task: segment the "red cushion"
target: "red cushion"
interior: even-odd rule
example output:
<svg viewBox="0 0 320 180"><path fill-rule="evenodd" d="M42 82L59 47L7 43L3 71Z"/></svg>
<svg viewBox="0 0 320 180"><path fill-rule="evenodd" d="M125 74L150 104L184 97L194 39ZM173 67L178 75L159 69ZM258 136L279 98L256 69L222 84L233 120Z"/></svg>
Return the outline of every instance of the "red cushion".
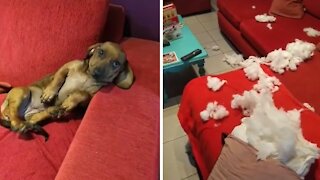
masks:
<svg viewBox="0 0 320 180"><path fill-rule="evenodd" d="M134 180L149 179L158 179L159 167L159 132L160 119L159 106L159 58L160 54L159 47L159 43L155 42L130 38L123 43L122 46L126 52L130 64L131 64L137 80L129 90L124 90L114 87L106 87L93 98L66 157L56 178L57 180L72 179L82 180L93 179L130 179ZM142 57L141 52L147 52Z"/></svg>
<svg viewBox="0 0 320 180"><path fill-rule="evenodd" d="M229 82L223 86L221 90L217 92L213 92L208 89L206 85L207 82L206 77L202 77L192 80L185 88L182 98L178 114L179 119L182 126L189 138L195 158L199 166L203 179L207 179L207 178L215 163L222 149L221 138L221 132L230 133L236 125L240 124L240 121L243 116L240 110L235 110L231 109L230 104L233 94L242 94L244 90L252 89L255 82L248 81L242 70L235 71L219 75L219 79L224 79ZM307 140L317 144L320 146L320 135L318 132L318 122L320 121L320 117L311 111L304 111L301 113L303 134ZM215 101L225 106L230 113L229 116L222 120L220 126L215 127L215 123L213 120L206 122L202 121L199 114L206 106L209 101ZM303 108L300 102L297 101L286 88L285 86L281 85L280 90L274 93L274 100L277 107L282 107L286 110ZM315 173L313 169L309 174L307 179L320 179L320 168L317 168ZM317 160L313 167L319 167L320 160ZM273 74L269 71L265 70L268 74Z"/></svg>
<svg viewBox="0 0 320 180"><path fill-rule="evenodd" d="M320 20L315 18L309 14L305 14L302 19L296 19L288 18L277 16L277 19L275 23L272 23L272 28L271 30L266 27L267 23L260 23L253 20L247 20L242 22L240 26L240 30L245 39L250 42L251 45L256 48L256 49L260 54L265 55L270 52L276 49L281 48L285 48L288 43L293 42L296 38L310 42L315 44L320 41L320 37L315 38L307 36L303 29L307 27L312 27L316 29L320 29Z"/></svg>
<svg viewBox="0 0 320 180"><path fill-rule="evenodd" d="M56 0L52 1L32 0L14 0L10 1L2 0L0 2L0 60L0 73L1 81L6 81L10 83L14 86L28 84L38 79L46 74L53 72L64 63L71 60L84 57L86 53L87 47L98 41L107 18L109 0L97 0L93 1L87 0Z"/></svg>
<svg viewBox="0 0 320 180"><path fill-rule="evenodd" d="M276 74L276 75L288 88L297 99L301 102L306 102L313 106L316 110L317 113L320 114L320 94L319 96L320 90L320 80L319 76L320 68L320 52L315 52L313 58L303 63L298 67L297 71L288 71L283 74Z"/></svg>
<svg viewBox="0 0 320 180"><path fill-rule="evenodd" d="M308 12L315 16L315 17L320 18L320 0L303 0L303 3Z"/></svg>
<svg viewBox="0 0 320 180"><path fill-rule="evenodd" d="M1 126L0 129L0 149L1 179L31 179L35 180L52 179L55 177L63 160L76 131L80 123L80 118L74 118L66 122L51 122L43 128L50 134L49 140L45 142L42 136L34 135L34 139L27 140L19 138L18 134L10 131ZM6 95L0 94L0 103L2 103Z"/></svg>
<svg viewBox="0 0 320 180"><path fill-rule="evenodd" d="M244 1L234 0L218 0L217 3L219 10L238 30L240 25L240 24L243 20L250 19L254 19L255 16L260 14L267 13L269 10L272 0L262 0L264 1L258 0L248 0ZM255 9L252 8L252 6L255 6Z"/></svg>

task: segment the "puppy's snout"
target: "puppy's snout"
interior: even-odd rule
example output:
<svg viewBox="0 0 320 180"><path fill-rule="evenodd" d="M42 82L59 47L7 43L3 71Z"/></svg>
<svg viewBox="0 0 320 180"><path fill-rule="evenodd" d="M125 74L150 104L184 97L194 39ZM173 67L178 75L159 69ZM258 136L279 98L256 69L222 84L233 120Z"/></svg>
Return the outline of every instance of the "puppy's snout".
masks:
<svg viewBox="0 0 320 180"><path fill-rule="evenodd" d="M95 77L95 78L100 76L101 75L101 71L99 69L95 69L93 72L93 77Z"/></svg>

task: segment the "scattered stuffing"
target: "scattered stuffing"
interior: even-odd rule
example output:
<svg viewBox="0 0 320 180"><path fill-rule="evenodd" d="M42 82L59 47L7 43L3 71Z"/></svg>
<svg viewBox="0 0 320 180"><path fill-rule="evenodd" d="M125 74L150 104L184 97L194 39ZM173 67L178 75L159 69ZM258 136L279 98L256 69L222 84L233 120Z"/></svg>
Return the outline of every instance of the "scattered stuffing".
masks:
<svg viewBox="0 0 320 180"><path fill-rule="evenodd" d="M304 106L308 109L313 112L315 112L315 108L311 106L311 105L307 103L303 103L303 107Z"/></svg>
<svg viewBox="0 0 320 180"><path fill-rule="evenodd" d="M287 112L282 109L276 108L273 101L272 93L268 92L259 94L254 91L245 91L242 98L247 97L246 102L243 99L242 106L249 101L248 94L253 96L252 104L253 108L250 117L243 117L241 125L234 128L231 134L251 145L257 150L257 160L264 160L268 158L277 159L294 171L302 178L307 174L311 165L319 156L320 149L315 144L311 143L304 139L300 125L300 111L295 109Z"/></svg>
<svg viewBox="0 0 320 180"><path fill-rule="evenodd" d="M315 37L320 36L320 31L319 31L313 28L309 27L308 28L304 28L303 30L307 35L311 37Z"/></svg>
<svg viewBox="0 0 320 180"><path fill-rule="evenodd" d="M270 16L265 13L265 14L260 15L256 15L255 18L256 21L259 22L264 22L262 23L271 22L275 22L276 21L276 17L272 16Z"/></svg>
<svg viewBox="0 0 320 180"><path fill-rule="evenodd" d="M242 95L237 94L233 95L233 98L231 102L231 108L235 109L240 108L242 109L242 112L244 116L249 116L252 114L253 110L255 107L258 101L259 95L255 90L252 90L248 91L244 91Z"/></svg>
<svg viewBox="0 0 320 180"><path fill-rule="evenodd" d="M242 55L240 54L232 53L234 54L227 55L229 54L225 54L225 56L224 61L225 61L230 65L233 67L237 66L238 65L242 62L244 61L244 59Z"/></svg>
<svg viewBox="0 0 320 180"><path fill-rule="evenodd" d="M224 80L220 80L219 78L215 77L207 76L207 84L208 88L214 90L212 91L217 91L228 81Z"/></svg>
<svg viewBox="0 0 320 180"><path fill-rule="evenodd" d="M292 54L287 51L281 49L281 48L277 50L275 50L273 51L268 54L266 58L266 64L269 65L272 70L281 74L284 73L285 69L289 66L290 59L292 59Z"/></svg>
<svg viewBox="0 0 320 180"><path fill-rule="evenodd" d="M256 91L261 93L268 92L275 92L279 90L279 85L280 87L281 83L275 76L269 77L271 76L260 76L260 77L257 83L253 87Z"/></svg>
<svg viewBox="0 0 320 180"><path fill-rule="evenodd" d="M220 47L216 45L214 45L210 48L214 51L216 51L220 50Z"/></svg>
<svg viewBox="0 0 320 180"><path fill-rule="evenodd" d="M229 115L229 111L227 110L226 109L223 105L219 105L217 101L213 101L215 102L209 102L207 105L206 109L200 112L200 116L203 121L207 121L211 118L215 120L219 120L224 118L225 117Z"/></svg>
<svg viewBox="0 0 320 180"><path fill-rule="evenodd" d="M255 7L253 4L252 9L256 9L256 5Z"/></svg>
<svg viewBox="0 0 320 180"><path fill-rule="evenodd" d="M305 60L310 58L313 54L314 49L315 51L316 46L312 43L307 42L297 39L294 40L296 41L288 44L287 43L286 50L291 53L293 57L297 59L297 61L299 61L301 62Z"/></svg>
<svg viewBox="0 0 320 180"><path fill-rule="evenodd" d="M272 27L271 23L268 23L267 26L267 28L271 30L272 28Z"/></svg>
<svg viewBox="0 0 320 180"><path fill-rule="evenodd" d="M246 65L243 70L244 70L246 76L249 80L254 81L258 79L262 76L265 76L265 74L262 68L261 67L259 62L253 62L249 65Z"/></svg>

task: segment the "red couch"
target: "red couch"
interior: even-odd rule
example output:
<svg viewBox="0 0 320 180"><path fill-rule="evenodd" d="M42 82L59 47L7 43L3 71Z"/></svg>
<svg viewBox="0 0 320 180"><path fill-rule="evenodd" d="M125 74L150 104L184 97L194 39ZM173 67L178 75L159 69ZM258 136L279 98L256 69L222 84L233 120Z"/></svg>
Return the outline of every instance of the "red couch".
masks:
<svg viewBox="0 0 320 180"><path fill-rule="evenodd" d="M207 179L215 164L219 156L223 146L221 141L222 133L230 134L235 127L241 123L241 119L244 117L240 109L231 109L232 94L242 94L243 91L252 89L256 81L251 81L247 79L243 70L241 69L219 75L216 77L228 81L219 91L215 92L207 88L207 77L205 76L193 79L185 87L181 100L178 113L180 123L187 135L192 148L192 152L199 170L199 175L205 180ZM301 112L301 126L303 135L307 140L316 144L320 148L320 141L319 126L320 116L309 110L305 110ZM273 94L274 103L277 108L282 108L287 111L294 109L301 109L305 107L296 99L286 87L282 84L280 86L278 91ZM200 118L200 112L204 110L209 102L213 102L214 100L225 107L229 112L228 116L218 121L212 120L212 119L205 122ZM305 179L308 180L320 180L320 159L317 159L311 168ZM264 67L264 71L271 76L274 74L266 67Z"/></svg>
<svg viewBox="0 0 320 180"><path fill-rule="evenodd" d="M0 179L88 179L158 179L159 173L159 85L159 58L160 54L158 42L130 37L122 38L125 19L124 9L116 5L109 5L109 0L81 0L77 1L67 0L41 1L18 0L8 1L0 0L0 62L0 81L8 82L15 86L27 85L49 73L53 72L65 62L75 59L83 59L89 46L97 42L103 42L108 40L120 43L127 55L128 60L137 79L130 90L123 90L111 85L102 89L95 95L86 111L75 113L65 121L55 121L43 126L50 135L49 141L45 142L42 137L34 136L28 139L23 139L19 135L0 126L0 160L1 168ZM0 104L5 99L5 94L0 94Z"/></svg>
<svg viewBox="0 0 320 180"><path fill-rule="evenodd" d="M319 30L320 28L320 0L304 0L303 2L306 10L302 19L295 19L278 16L276 16L276 22L272 24L272 30L270 30L266 27L266 23L259 23L255 21L254 17L259 14L268 13L272 0L266 0L262 1L258 0L244 0L240 1L236 0L218 0L217 3L219 9L218 13L218 20L221 32L228 38L243 55L247 57L251 55L260 56L265 56L270 52L276 49L285 48L286 44L293 41L297 38L303 40L316 44L320 43L320 37L309 37L303 32L303 28L308 27L312 27ZM320 68L320 52L316 51L311 59L300 65L297 71L293 72L287 72L281 75L277 74L276 75L294 95L297 98L302 102L306 102L315 107L317 113L320 114L320 80L319 76Z"/></svg>
<svg viewBox="0 0 320 180"><path fill-rule="evenodd" d="M175 4L178 14L185 16L197 13L201 13L209 11L212 9L210 2L210 0L166 0L163 2L168 3L172 2Z"/></svg>

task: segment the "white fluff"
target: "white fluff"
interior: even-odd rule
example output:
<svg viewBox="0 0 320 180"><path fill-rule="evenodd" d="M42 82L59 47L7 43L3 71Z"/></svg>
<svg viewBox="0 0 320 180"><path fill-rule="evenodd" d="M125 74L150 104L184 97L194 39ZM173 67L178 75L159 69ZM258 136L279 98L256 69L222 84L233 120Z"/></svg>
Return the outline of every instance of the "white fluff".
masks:
<svg viewBox="0 0 320 180"><path fill-rule="evenodd" d="M316 48L316 46L312 43L307 42L299 40L300 39L295 39L295 42L294 42L287 44L286 48L286 52L287 51L292 54L292 55L296 60L297 62L301 62L305 60L310 58L313 54L313 52Z"/></svg>
<svg viewBox="0 0 320 180"><path fill-rule="evenodd" d="M200 116L203 121L207 121L211 118L215 120L219 120L224 118L225 117L229 115L229 111L222 105L220 105L216 102L218 101L213 101L215 102L209 102L207 105L206 109L200 112Z"/></svg>
<svg viewBox="0 0 320 180"><path fill-rule="evenodd" d="M220 47L216 45L214 45L210 48L214 51L216 51L220 50Z"/></svg>
<svg viewBox="0 0 320 180"><path fill-rule="evenodd" d="M307 103L303 103L304 107L305 107L309 110L313 112L315 112L315 108L311 106L311 105Z"/></svg>
<svg viewBox="0 0 320 180"><path fill-rule="evenodd" d="M237 94L233 95L233 98L231 102L231 108L235 109L239 108L241 109L244 116L249 116L252 114L253 110L255 107L258 101L259 95L256 91L252 90L248 91L244 91L242 95Z"/></svg>
<svg viewBox="0 0 320 180"><path fill-rule="evenodd" d="M272 70L281 74L285 72L285 70L289 65L291 58L292 60L292 55L290 52L283 50L280 47L280 49L272 51L273 52L268 53L267 58L266 56L266 61L269 66L270 64L270 67Z"/></svg>
<svg viewBox="0 0 320 180"><path fill-rule="evenodd" d="M272 97L272 92L263 93L257 94L256 100L256 104L250 117L243 118L241 124L233 129L232 134L237 137L253 146L257 151L257 159L265 160L267 158L272 158L277 159L294 171L302 178L306 175L311 165L319 156L319 149L315 144L311 143L304 139L300 126L300 111L296 109L286 112L282 109L279 109L275 107Z"/></svg>
<svg viewBox="0 0 320 180"><path fill-rule="evenodd" d="M269 22L275 22L276 21L276 17L268 15L266 13L261 15L256 15L255 18L256 21L259 22L264 22L262 23Z"/></svg>
<svg viewBox="0 0 320 180"><path fill-rule="evenodd" d="M280 87L281 83L278 78L274 77L276 76L269 77L271 76L260 76L260 77L257 83L252 87L258 92L275 92L279 90L279 85Z"/></svg>
<svg viewBox="0 0 320 180"><path fill-rule="evenodd" d="M253 4L252 9L256 9L256 5L255 7Z"/></svg>
<svg viewBox="0 0 320 180"><path fill-rule="evenodd" d="M261 76L265 76L265 74L262 68L261 67L259 62L254 62L252 63L243 69L247 78L252 81L259 79Z"/></svg>
<svg viewBox="0 0 320 180"><path fill-rule="evenodd" d="M207 76L207 86L208 88L214 90L212 91L217 91L228 81L224 80L220 80L219 78L215 77Z"/></svg>
<svg viewBox="0 0 320 180"><path fill-rule="evenodd" d="M234 53L230 55L226 54L225 53L225 58L223 60L225 61L230 65L234 67L234 66L238 66L240 63L244 61L243 55Z"/></svg>
<svg viewBox="0 0 320 180"><path fill-rule="evenodd" d="M309 28L304 28L303 30L307 35L311 37L315 37L320 36L320 31L317 30L311 27L307 27Z"/></svg>
<svg viewBox="0 0 320 180"><path fill-rule="evenodd" d="M273 24L269 23L267 24L267 28L271 30L272 29L272 25Z"/></svg>

